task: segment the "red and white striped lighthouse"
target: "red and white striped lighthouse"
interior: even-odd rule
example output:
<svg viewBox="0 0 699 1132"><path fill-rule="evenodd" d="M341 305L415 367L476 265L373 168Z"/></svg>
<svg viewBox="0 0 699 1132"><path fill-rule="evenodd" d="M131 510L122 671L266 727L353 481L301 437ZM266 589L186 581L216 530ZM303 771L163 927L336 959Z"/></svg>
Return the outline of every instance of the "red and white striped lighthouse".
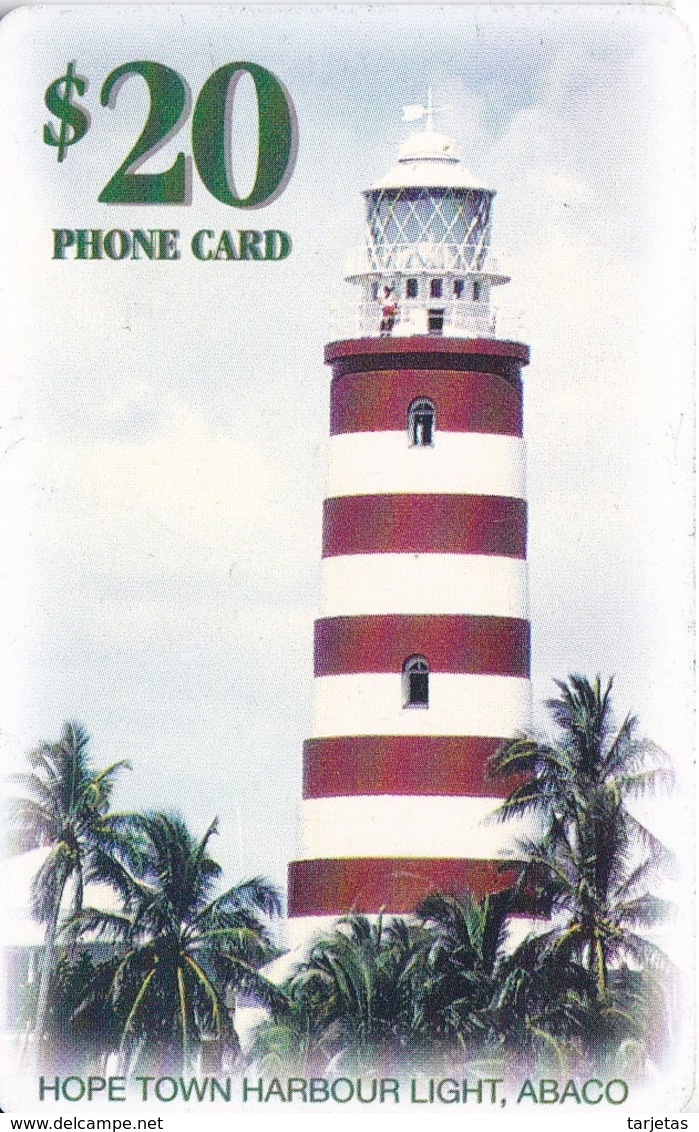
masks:
<svg viewBox="0 0 699 1132"><path fill-rule="evenodd" d="M452 140L434 129L430 105L425 127L401 145L397 165L366 194L366 244L346 277L360 287L358 336L328 344L324 360L332 367L329 486L323 514L323 612L315 627L315 681L313 737L304 744L302 852L289 868L289 917L294 941L349 911L407 913L431 890L482 895L505 888L513 878L498 867L514 843L511 825L486 820L500 800L502 785L488 775L488 760L503 739L528 726L530 714L530 657L526 567L526 516L521 370L530 357L525 344L497 339L490 307L490 289L509 280L497 271L490 253L492 191L478 187L459 160Z"/></svg>

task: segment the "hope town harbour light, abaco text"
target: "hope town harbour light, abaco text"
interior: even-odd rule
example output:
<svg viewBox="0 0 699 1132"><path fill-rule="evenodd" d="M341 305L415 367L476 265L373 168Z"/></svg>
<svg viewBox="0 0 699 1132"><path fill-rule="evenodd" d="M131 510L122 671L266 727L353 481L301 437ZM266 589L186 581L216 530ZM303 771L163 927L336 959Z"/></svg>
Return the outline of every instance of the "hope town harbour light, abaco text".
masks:
<svg viewBox="0 0 699 1132"><path fill-rule="evenodd" d="M453 1104L505 1107L508 1102L503 1078L468 1078L436 1077L401 1079L394 1077L358 1076L268 1077L185 1077L142 1075L73 1077L39 1077L39 1101L93 1102L107 1099L114 1102L135 1101L169 1103L179 1099L189 1102L229 1102L238 1098L244 1103L346 1104L353 1101L362 1104L396 1105ZM525 1080L512 1100L515 1104L558 1105L569 1103L595 1106L603 1102L616 1106L624 1104L629 1094L628 1084L623 1080L533 1078Z"/></svg>
<svg viewBox="0 0 699 1132"><path fill-rule="evenodd" d="M53 229L53 260L106 260L176 261L182 258L180 243L182 233L177 229L95 229L91 228L71 229ZM191 253L199 261L279 261L288 257L292 249L291 236L282 230L224 230L198 229L189 242Z"/></svg>

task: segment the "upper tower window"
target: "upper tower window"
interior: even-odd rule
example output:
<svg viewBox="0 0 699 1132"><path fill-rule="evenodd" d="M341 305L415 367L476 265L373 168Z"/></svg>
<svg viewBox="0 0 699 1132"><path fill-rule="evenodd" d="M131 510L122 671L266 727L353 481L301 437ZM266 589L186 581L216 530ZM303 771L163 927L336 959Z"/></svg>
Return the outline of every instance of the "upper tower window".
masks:
<svg viewBox="0 0 699 1132"><path fill-rule="evenodd" d="M455 299L462 299L464 292L464 279L455 279L453 285L453 291Z"/></svg>
<svg viewBox="0 0 699 1132"><path fill-rule="evenodd" d="M481 297L481 285L480 281L474 281L473 286L473 301L480 301Z"/></svg>
<svg viewBox="0 0 699 1132"><path fill-rule="evenodd" d="M432 446L434 442L435 422L435 405L426 398L417 398L410 406L408 413L408 428L410 443L413 447Z"/></svg>
<svg viewBox="0 0 699 1132"><path fill-rule="evenodd" d="M412 656L405 661L402 672L403 707L416 707L427 708L429 704L429 667L425 658L421 656Z"/></svg>
<svg viewBox="0 0 699 1132"><path fill-rule="evenodd" d="M441 278L434 278L430 280L430 298L441 298L443 293L443 282Z"/></svg>
<svg viewBox="0 0 699 1132"><path fill-rule="evenodd" d="M410 299L414 299L418 297L418 280L415 278L408 278L406 282L406 298Z"/></svg>

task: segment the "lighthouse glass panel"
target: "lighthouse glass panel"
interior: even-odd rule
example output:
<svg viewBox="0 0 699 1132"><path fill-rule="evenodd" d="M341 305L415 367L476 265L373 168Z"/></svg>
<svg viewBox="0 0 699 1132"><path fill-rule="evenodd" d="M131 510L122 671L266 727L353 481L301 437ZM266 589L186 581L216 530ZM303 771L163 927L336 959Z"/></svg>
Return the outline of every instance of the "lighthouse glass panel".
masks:
<svg viewBox="0 0 699 1132"><path fill-rule="evenodd" d="M403 707L429 707L429 667L424 657L415 656L408 659L403 666Z"/></svg>
<svg viewBox="0 0 699 1132"><path fill-rule="evenodd" d="M419 398L412 403L408 412L408 431L411 446L415 447L432 446L434 442L435 418L435 408L433 403L425 398Z"/></svg>
<svg viewBox="0 0 699 1132"><path fill-rule="evenodd" d="M372 269L386 271L434 270L461 271L482 267L490 242L490 209L493 192L481 189L403 187L372 190L367 193L368 249Z"/></svg>

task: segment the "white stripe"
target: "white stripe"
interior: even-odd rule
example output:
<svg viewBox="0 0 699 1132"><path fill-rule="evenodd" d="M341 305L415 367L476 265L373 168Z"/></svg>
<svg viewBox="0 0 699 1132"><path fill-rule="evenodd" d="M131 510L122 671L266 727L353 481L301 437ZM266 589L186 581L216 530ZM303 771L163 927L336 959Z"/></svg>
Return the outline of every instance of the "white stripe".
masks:
<svg viewBox="0 0 699 1132"><path fill-rule="evenodd" d="M292 951L299 950L300 953L296 956L296 963L302 963L307 957L307 953L311 946L315 942L322 936L329 934L338 925L338 916L309 916L297 917L289 916L284 924L287 945ZM374 920L378 917L367 917ZM271 979L276 983L277 979Z"/></svg>
<svg viewBox="0 0 699 1132"><path fill-rule="evenodd" d="M501 803L502 799L464 797L404 796L359 796L308 800L302 803L302 857L311 858L393 857L458 858L487 860L513 853L516 837L526 832L521 822L486 820Z"/></svg>
<svg viewBox="0 0 699 1132"><path fill-rule="evenodd" d="M288 946L292 949L302 949L295 962L301 962L305 957L307 949L320 937L329 934L338 924L338 916L314 916L294 917L290 916L285 923ZM520 917L512 917L506 921L503 951L507 954L512 954L516 948L530 934L539 934L550 929L550 920ZM369 914L365 917L373 923L377 921L379 914ZM282 982L273 977L272 982Z"/></svg>
<svg viewBox="0 0 699 1132"><path fill-rule="evenodd" d="M362 554L333 556L322 561L322 616L401 614L468 614L528 618L526 563L522 560L491 556L448 554Z"/></svg>
<svg viewBox="0 0 699 1132"><path fill-rule="evenodd" d="M529 679L517 677L432 673L429 679L429 708L403 707L401 673L389 674L357 674L317 677L314 681L314 737L326 737L360 735L419 735L508 736L529 726L531 707L531 688Z"/></svg>
<svg viewBox="0 0 699 1132"><path fill-rule="evenodd" d="M329 447L328 493L329 497L384 493L449 493L506 496L525 498L525 441L516 437L487 434L438 432L433 446L410 447L406 432L365 432L331 436Z"/></svg>
<svg viewBox="0 0 699 1132"><path fill-rule="evenodd" d="M512 954L524 941L529 935L540 935L551 929L551 921L547 918L528 916L511 917L506 923L505 936L503 944L503 951L507 954Z"/></svg>

